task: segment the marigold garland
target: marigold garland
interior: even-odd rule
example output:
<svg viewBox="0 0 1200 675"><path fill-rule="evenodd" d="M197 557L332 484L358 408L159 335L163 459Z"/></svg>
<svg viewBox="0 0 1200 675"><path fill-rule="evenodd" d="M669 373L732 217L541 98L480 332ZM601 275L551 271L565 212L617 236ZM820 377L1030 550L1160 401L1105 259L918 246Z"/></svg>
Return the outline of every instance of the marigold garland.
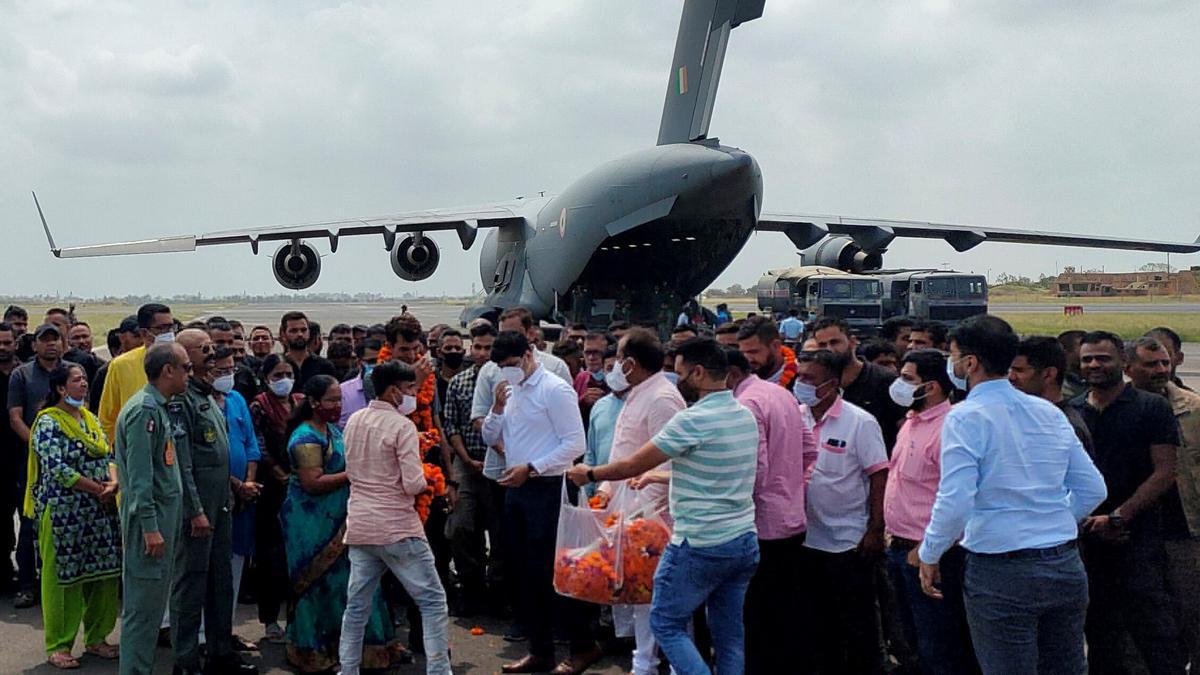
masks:
<svg viewBox="0 0 1200 675"><path fill-rule="evenodd" d="M423 468L428 487L415 498L414 506L422 524L426 523L430 514L430 508L434 498L446 495L446 482L442 470L434 464L424 463Z"/></svg>
<svg viewBox="0 0 1200 675"><path fill-rule="evenodd" d="M779 384L786 389L790 388L798 372L798 368L795 351L787 346L783 346L781 350L784 362L784 367L781 376Z"/></svg>

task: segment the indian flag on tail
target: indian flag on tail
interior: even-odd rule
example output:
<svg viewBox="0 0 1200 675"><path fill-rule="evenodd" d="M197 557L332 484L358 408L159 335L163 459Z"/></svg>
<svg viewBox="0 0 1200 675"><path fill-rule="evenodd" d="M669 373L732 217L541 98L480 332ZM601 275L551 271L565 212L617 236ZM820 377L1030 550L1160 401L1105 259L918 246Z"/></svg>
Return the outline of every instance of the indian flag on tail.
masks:
<svg viewBox="0 0 1200 675"><path fill-rule="evenodd" d="M678 92L681 96L686 93L688 89L688 78L686 65L682 65L678 71Z"/></svg>

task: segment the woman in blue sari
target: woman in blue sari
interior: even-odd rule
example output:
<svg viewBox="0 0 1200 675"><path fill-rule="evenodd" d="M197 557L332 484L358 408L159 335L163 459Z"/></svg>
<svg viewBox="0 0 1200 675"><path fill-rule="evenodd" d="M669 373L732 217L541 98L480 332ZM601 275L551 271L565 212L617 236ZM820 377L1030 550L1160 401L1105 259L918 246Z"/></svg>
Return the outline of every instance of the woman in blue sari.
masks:
<svg viewBox="0 0 1200 675"><path fill-rule="evenodd" d="M289 575L294 601L290 610L286 633L288 662L302 673L329 672L336 666L342 616L346 605L350 566L343 540L349 491L341 432L337 425L341 411L341 393L338 381L331 376L317 375L304 385L305 398L293 414L288 452L292 470L286 498L280 510ZM395 636L386 603L377 594L367 627L363 660L363 668L387 668L391 662L389 646Z"/></svg>

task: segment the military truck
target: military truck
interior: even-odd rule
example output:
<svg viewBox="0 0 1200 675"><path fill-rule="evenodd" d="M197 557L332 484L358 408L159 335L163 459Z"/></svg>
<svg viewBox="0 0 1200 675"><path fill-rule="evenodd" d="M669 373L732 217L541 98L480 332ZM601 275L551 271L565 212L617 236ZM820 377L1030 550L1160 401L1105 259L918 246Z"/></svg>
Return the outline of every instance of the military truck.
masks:
<svg viewBox="0 0 1200 675"><path fill-rule="evenodd" d="M826 266L802 266L769 270L759 280L757 290L759 310L777 317L786 314L792 309L798 309L802 318L806 320L818 316L835 316L844 319L857 334L872 335L877 332L882 321L882 287L879 277L862 274L853 274Z"/></svg>
<svg viewBox="0 0 1200 675"><path fill-rule="evenodd" d="M879 278L882 284L882 319L904 315L917 319L933 320L950 326L971 316L987 313L987 279L981 275L931 269L910 270L879 270L868 273Z"/></svg>

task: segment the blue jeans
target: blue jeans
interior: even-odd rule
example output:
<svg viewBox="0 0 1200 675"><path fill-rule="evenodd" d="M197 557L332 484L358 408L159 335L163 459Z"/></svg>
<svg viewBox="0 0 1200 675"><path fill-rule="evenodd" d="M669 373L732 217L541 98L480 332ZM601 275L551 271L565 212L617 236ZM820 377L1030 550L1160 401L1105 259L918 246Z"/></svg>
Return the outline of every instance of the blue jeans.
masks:
<svg viewBox="0 0 1200 675"><path fill-rule="evenodd" d="M372 610L372 598L385 571L391 570L420 609L426 660L426 672L430 675L447 675L451 673L448 642L448 612L444 590L438 576L432 551L425 540L413 537L388 545L352 545L348 547L351 567L346 608L343 616L339 652L343 675L358 675L360 667L365 626Z"/></svg>
<svg viewBox="0 0 1200 675"><path fill-rule="evenodd" d="M1088 579L1077 548L1073 546L1020 552L1013 557L968 553L964 582L964 598L970 632L979 664L986 675L1086 675L1088 668L1084 647L1084 624L1088 602Z"/></svg>
<svg viewBox="0 0 1200 675"><path fill-rule="evenodd" d="M963 568L965 561L965 550L957 546L951 548L940 560L942 600L937 600L925 595L921 588L918 568L907 563L909 551L902 548L889 548L887 552L888 573L896 590L897 602L907 641L917 650L921 672L927 675L967 675L978 672L969 638L963 598Z"/></svg>
<svg viewBox="0 0 1200 675"><path fill-rule="evenodd" d="M702 605L706 605L708 622L716 654L716 670L722 675L741 675L745 669L743 610L746 591L759 561L757 536L751 531L721 545L709 547L693 547L686 541L679 545L669 544L656 570L650 619L652 632L678 675L709 675L711 671L689 636L687 628L693 612Z"/></svg>

